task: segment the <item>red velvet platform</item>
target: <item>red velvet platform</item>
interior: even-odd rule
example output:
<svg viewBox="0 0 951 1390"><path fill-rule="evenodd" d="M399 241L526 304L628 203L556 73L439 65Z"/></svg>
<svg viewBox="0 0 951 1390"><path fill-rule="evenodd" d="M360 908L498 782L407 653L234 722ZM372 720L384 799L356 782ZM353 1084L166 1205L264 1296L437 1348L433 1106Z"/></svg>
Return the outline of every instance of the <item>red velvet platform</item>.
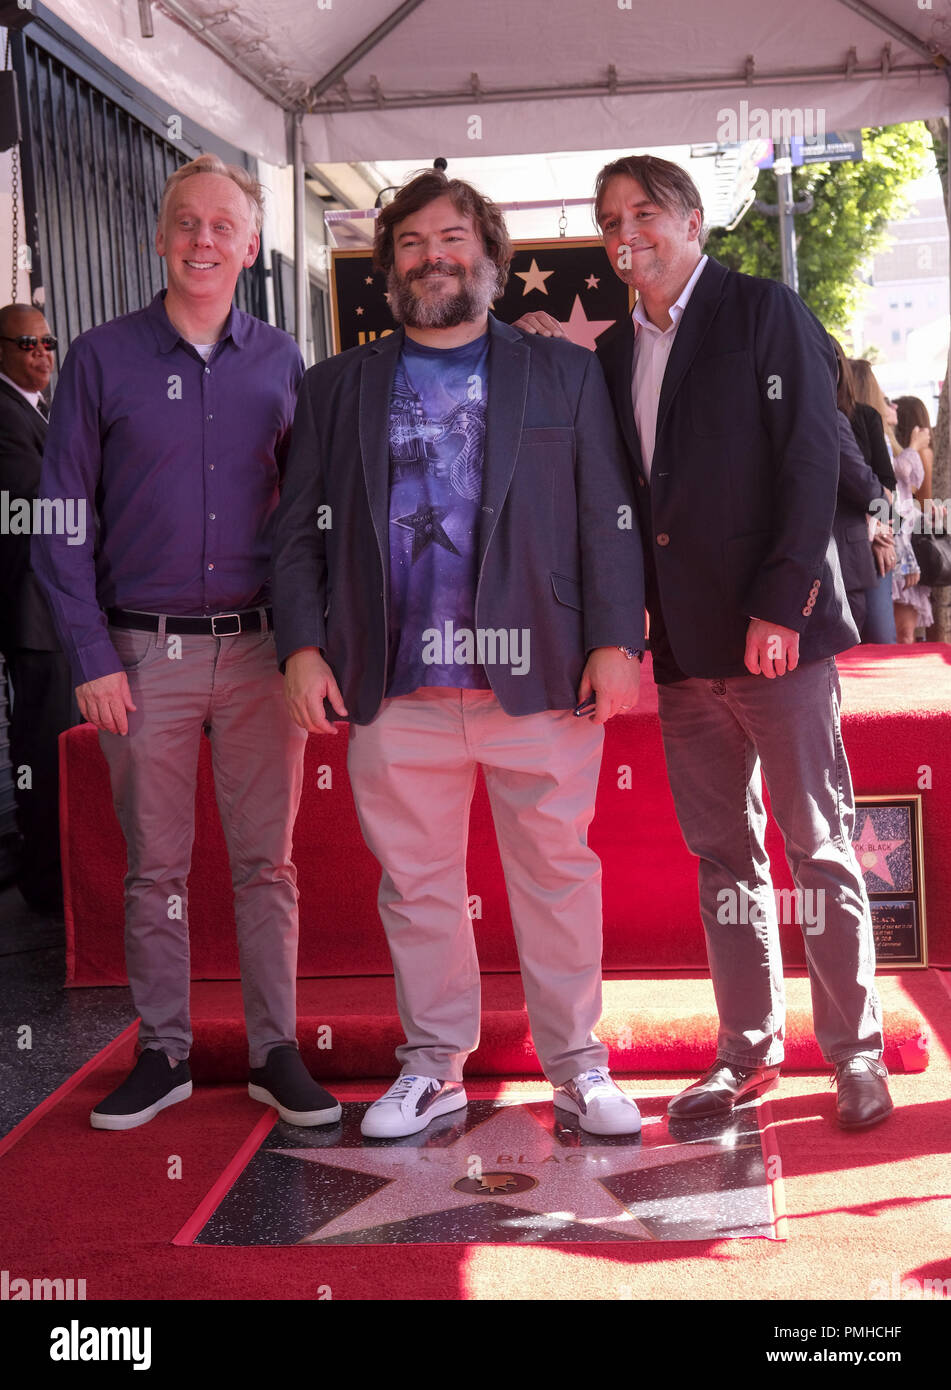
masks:
<svg viewBox="0 0 951 1390"><path fill-rule="evenodd" d="M706 958L697 905L696 862L683 847L665 774L654 688L647 663L639 709L608 724L597 811L590 838L604 865L604 968L611 972L706 970ZM921 766L931 767L931 789L922 790L930 963L951 965L951 649L943 644L908 647L861 647L839 659L843 686L844 736L858 793L908 793L918 790ZM294 837L301 895L300 976L389 976L390 962L376 908L378 867L362 842L346 773L346 725L336 737L311 737L308 744L304 795ZM69 983L75 985L124 984L122 889L126 853L111 801L106 766L93 728L84 725L61 737L62 815ZM193 979L228 980L238 976L230 882L205 743L202 749L197 805L197 831L188 891ZM510 972L518 969L509 914L486 793L480 781L473 803L469 853L469 892L482 900L474 925L483 972ZM769 844L777 888L791 886L778 832L772 825ZM801 934L796 926L783 928L784 960L792 967L804 964Z"/></svg>

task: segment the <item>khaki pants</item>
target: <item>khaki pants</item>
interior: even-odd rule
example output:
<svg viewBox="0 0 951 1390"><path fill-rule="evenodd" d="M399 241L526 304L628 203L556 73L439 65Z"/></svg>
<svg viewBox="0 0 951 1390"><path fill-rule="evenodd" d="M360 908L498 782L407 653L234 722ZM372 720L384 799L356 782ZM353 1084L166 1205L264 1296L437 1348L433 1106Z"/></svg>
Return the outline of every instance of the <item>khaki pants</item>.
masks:
<svg viewBox="0 0 951 1390"><path fill-rule="evenodd" d="M114 801L127 846L125 951L134 1004L141 1017L140 1044L164 1049L172 1058L185 1059L190 1050L188 913L186 883L192 855L198 758L203 728L207 727L211 744L215 789L230 860L244 1005L251 1067L262 1066L271 1046L296 1042L296 979L298 928L297 872L291 860L292 835L300 798L305 734L287 714L272 634L246 633L233 637L183 636L170 645L160 634L110 628L110 635L127 672L136 710L130 714L128 736L100 732L100 743L109 765Z"/></svg>
<svg viewBox="0 0 951 1390"><path fill-rule="evenodd" d="M479 1044L480 978L465 870L469 812L478 765L483 766L505 875L533 1042L547 1077L557 1086L587 1068L607 1064L607 1050L592 1033L601 1014L601 865L586 839L594 809L603 740L603 729L564 710L514 718L503 711L491 691L429 688L385 701L372 724L351 727L348 762L357 811L366 842L381 864L380 911L394 966L398 1004L407 1042L396 1051L404 1072L460 1081L466 1056Z"/></svg>

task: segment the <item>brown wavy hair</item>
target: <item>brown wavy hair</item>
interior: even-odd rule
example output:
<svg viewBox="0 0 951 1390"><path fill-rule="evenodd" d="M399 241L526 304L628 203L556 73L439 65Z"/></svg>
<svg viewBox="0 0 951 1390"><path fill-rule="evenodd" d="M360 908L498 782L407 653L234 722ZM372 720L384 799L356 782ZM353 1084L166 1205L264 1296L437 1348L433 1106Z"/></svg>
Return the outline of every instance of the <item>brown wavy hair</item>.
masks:
<svg viewBox="0 0 951 1390"><path fill-rule="evenodd" d="M471 185L459 179L451 179L441 170L433 169L411 176L390 203L381 210L376 220L374 235L373 267L389 275L395 260L394 235L398 224L440 197L448 196L457 212L472 219L480 234L486 255L496 267L500 295L504 290L513 253L512 245L501 210Z"/></svg>
<svg viewBox="0 0 951 1390"><path fill-rule="evenodd" d="M703 221L704 211L700 193L690 175L676 163L652 155L628 155L620 158L604 166L597 175L594 196L594 217L600 228L601 207L607 185L618 175L625 175L637 181L648 198L660 208L687 217L693 209L699 210ZM702 224L699 241L702 248L706 240L707 230Z"/></svg>

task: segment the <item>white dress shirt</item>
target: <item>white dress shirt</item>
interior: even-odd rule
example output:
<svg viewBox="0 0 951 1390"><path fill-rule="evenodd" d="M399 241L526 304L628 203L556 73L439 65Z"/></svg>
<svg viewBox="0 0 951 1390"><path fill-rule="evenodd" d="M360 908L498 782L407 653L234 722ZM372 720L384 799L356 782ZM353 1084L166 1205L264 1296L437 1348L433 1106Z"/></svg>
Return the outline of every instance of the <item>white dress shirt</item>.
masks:
<svg viewBox="0 0 951 1390"><path fill-rule="evenodd" d="M649 480L656 437L657 416L662 385L667 365L681 318L697 282L708 260L704 254L676 301L668 308L672 323L666 330L660 330L647 317L639 297L632 313L635 329L635 339L632 381L632 405L645 472Z"/></svg>
<svg viewBox="0 0 951 1390"><path fill-rule="evenodd" d="M5 373L0 372L0 379L6 382L16 390L40 413L39 408L40 393L26 390L8 377Z"/></svg>

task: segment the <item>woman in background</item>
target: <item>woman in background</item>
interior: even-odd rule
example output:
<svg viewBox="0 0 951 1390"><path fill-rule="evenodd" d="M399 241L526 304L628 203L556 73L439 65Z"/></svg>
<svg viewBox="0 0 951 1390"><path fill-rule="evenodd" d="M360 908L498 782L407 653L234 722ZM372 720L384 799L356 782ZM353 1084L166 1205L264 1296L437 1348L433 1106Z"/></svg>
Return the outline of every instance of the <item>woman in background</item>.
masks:
<svg viewBox="0 0 951 1390"><path fill-rule="evenodd" d="M854 414L850 421L863 455L882 482L890 502L897 488L892 459L900 452L893 435L894 419L889 419L889 405L867 359L851 359L850 364L855 401ZM867 636L863 633L863 640L889 644L897 643L891 573L898 562L891 527L879 520L870 525L870 537L879 577L878 583L867 595Z"/></svg>
<svg viewBox="0 0 951 1390"><path fill-rule="evenodd" d="M883 620L875 602L884 561L871 543L877 529L874 517L868 513L869 497L879 501L883 490L889 501L895 483L880 421L875 411L857 405L850 364L837 340L830 334L837 361L837 406L850 426L852 443L866 464L865 476L871 488L859 506L857 497L850 496L845 483L844 463L840 457L840 478L833 532L837 544L849 605L862 642L887 643L896 641L891 625ZM869 450L869 437L875 440L874 452Z"/></svg>
<svg viewBox="0 0 951 1390"><path fill-rule="evenodd" d="M896 538L899 564L893 575L893 595L898 643L914 643L917 626L928 628L933 620L930 599L930 589L918 583L920 574L911 544L918 509L912 494L925 481L924 450L930 450L931 430L927 409L919 398L904 395L896 400L897 420L894 433L901 450L894 462L897 485L896 513L901 516L901 526Z"/></svg>

